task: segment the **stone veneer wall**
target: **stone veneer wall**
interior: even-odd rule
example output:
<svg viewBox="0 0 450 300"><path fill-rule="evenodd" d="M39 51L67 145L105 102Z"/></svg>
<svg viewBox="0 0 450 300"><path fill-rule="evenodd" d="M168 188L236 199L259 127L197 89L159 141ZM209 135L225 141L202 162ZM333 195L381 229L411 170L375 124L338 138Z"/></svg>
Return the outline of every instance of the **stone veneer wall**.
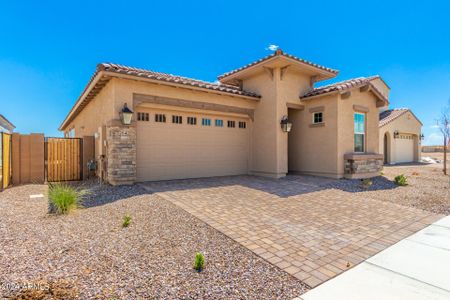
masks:
<svg viewBox="0 0 450 300"><path fill-rule="evenodd" d="M344 173L344 177L353 179L366 178L374 177L379 175L383 168L383 155L375 154L350 154L344 156L345 166Z"/></svg>
<svg viewBox="0 0 450 300"><path fill-rule="evenodd" d="M136 180L136 129L134 125L127 126L123 125L119 122L116 121L106 126L107 152L107 180L110 184L115 185L133 184Z"/></svg>

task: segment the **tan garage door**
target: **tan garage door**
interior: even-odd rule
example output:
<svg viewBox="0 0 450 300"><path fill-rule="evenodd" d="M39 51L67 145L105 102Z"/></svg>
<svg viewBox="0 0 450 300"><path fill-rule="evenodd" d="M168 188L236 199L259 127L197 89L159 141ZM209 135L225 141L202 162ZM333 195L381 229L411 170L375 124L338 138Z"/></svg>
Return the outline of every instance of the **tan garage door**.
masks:
<svg viewBox="0 0 450 300"><path fill-rule="evenodd" d="M413 162L414 160L414 140L412 136L413 135L400 135L398 139L396 139L395 144L396 159L396 163L400 163Z"/></svg>
<svg viewBox="0 0 450 300"><path fill-rule="evenodd" d="M194 113L147 110L138 111L137 129L137 175L138 181L147 181L231 175L248 174L249 143L249 120L245 118L227 117L216 115L205 115ZM188 124L188 118L196 118L196 125ZM180 116L182 124L173 123L180 120L173 120L173 116ZM202 119L209 120L210 126L202 126ZM235 128L228 127L228 121L234 121ZM165 122L156 122L155 118L163 119L162 114L165 118ZM223 127L216 126L216 120L221 120ZM245 128L238 128L241 122L241 127L245 124ZM209 121L203 121L206 125Z"/></svg>

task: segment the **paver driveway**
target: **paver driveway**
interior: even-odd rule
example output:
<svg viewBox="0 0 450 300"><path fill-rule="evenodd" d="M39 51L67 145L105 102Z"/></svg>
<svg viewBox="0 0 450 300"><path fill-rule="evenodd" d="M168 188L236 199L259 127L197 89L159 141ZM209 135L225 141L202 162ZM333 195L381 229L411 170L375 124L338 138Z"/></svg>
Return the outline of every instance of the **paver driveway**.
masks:
<svg viewBox="0 0 450 300"><path fill-rule="evenodd" d="M142 184L149 190L155 192L227 235L269 261L313 287L329 279L442 217L428 212L366 197L364 192L354 193L328 187L332 180L307 176L291 176L278 180L248 176L228 177L154 182Z"/></svg>

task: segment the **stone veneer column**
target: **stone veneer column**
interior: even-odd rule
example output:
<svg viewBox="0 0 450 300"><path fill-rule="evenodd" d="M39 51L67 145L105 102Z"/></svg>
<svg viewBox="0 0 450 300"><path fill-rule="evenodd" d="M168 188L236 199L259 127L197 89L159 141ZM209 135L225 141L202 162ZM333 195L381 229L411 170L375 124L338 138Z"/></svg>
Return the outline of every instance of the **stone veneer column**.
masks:
<svg viewBox="0 0 450 300"><path fill-rule="evenodd" d="M107 181L113 185L122 185L133 184L136 180L136 131L135 122L131 125L124 125L118 120L114 120L106 126L106 135L107 145L106 150L107 158Z"/></svg>

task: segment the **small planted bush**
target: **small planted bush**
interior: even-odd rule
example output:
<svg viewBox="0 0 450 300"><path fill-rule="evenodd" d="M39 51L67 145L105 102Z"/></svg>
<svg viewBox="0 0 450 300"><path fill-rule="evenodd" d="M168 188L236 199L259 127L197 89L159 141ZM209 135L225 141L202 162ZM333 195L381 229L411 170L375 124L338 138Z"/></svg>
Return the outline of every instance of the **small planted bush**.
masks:
<svg viewBox="0 0 450 300"><path fill-rule="evenodd" d="M368 179L365 179L361 180L362 184L362 185L364 188L368 188L373 185L373 181L372 180L367 178Z"/></svg>
<svg viewBox="0 0 450 300"><path fill-rule="evenodd" d="M394 178L394 181L397 185L402 186L406 186L407 184L407 177L403 174L399 175Z"/></svg>
<svg viewBox="0 0 450 300"><path fill-rule="evenodd" d="M194 264L193 268L199 272L203 270L205 259L203 254L199 252L197 252L195 256L194 263Z"/></svg>
<svg viewBox="0 0 450 300"><path fill-rule="evenodd" d="M49 213L53 213L66 214L75 209L81 207L82 199L85 193L84 191L78 190L68 185L64 184L49 184L48 196L49 202Z"/></svg>
<svg viewBox="0 0 450 300"><path fill-rule="evenodd" d="M123 218L122 227L126 228L127 227L131 224L131 219L132 219L130 215L128 214L126 214Z"/></svg>

